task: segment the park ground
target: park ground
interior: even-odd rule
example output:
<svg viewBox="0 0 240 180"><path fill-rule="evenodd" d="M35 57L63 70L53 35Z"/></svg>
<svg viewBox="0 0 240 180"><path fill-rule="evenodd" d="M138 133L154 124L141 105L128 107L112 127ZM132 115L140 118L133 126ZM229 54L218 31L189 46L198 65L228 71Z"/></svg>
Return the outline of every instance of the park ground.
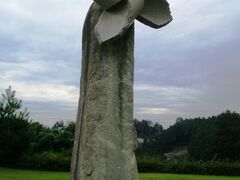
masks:
<svg viewBox="0 0 240 180"><path fill-rule="evenodd" d="M0 180L68 180L69 178L69 173L61 172L54 172L38 171L22 170L8 169L4 168L0 168ZM240 177L236 177L216 176L205 176L191 175L161 174L149 174L145 173L147 174L140 174L140 180L240 180Z"/></svg>

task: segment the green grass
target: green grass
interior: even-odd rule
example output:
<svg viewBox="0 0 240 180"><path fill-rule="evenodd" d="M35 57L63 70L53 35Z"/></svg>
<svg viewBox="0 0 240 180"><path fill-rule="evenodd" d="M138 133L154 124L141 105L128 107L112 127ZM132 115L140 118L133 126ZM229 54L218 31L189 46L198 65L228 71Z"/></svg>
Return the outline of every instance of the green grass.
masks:
<svg viewBox="0 0 240 180"><path fill-rule="evenodd" d="M0 168L0 180L69 180L69 173L59 172L52 172L38 171L20 170L10 169ZM140 180L240 180L240 177L236 177L212 176L205 176L187 175L183 175L163 174L140 174Z"/></svg>
<svg viewBox="0 0 240 180"><path fill-rule="evenodd" d="M10 169L0 168L0 180L69 180L69 175L68 173L60 172L52 172L38 171L20 170Z"/></svg>
<svg viewBox="0 0 240 180"><path fill-rule="evenodd" d="M167 174L140 174L140 180L240 180L240 177L233 177L217 176L207 176L191 175L183 175Z"/></svg>

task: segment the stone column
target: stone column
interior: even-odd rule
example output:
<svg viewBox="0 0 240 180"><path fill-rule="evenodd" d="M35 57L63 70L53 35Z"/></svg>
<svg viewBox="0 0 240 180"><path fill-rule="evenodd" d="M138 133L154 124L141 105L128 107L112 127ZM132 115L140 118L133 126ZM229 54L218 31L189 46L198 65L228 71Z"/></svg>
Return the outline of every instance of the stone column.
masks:
<svg viewBox="0 0 240 180"><path fill-rule="evenodd" d="M100 16L102 11L97 4L93 4L90 9L87 15L83 31L82 63L81 80L80 96L76 127L75 139L72 158L71 171L71 180L138 180L138 175L136 161L134 151L136 147L136 133L133 121L133 82L134 60L134 26L132 25L122 37L114 41L108 42L100 45L95 37L94 28Z"/></svg>

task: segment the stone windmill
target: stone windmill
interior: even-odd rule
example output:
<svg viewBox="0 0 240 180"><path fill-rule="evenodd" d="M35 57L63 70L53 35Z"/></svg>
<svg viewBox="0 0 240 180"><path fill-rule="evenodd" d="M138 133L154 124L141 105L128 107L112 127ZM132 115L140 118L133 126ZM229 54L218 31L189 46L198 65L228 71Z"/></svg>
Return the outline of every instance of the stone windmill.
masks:
<svg viewBox="0 0 240 180"><path fill-rule="evenodd" d="M166 0L95 0L88 13L84 24L82 46L82 67L81 76L80 95L76 126L75 138L71 166L71 180L138 180L138 175L136 161L134 152L137 144L136 138L136 134L133 121L133 83L134 61L134 26L133 22L135 19L153 28L160 28L168 24L172 19L169 8L169 5Z"/></svg>

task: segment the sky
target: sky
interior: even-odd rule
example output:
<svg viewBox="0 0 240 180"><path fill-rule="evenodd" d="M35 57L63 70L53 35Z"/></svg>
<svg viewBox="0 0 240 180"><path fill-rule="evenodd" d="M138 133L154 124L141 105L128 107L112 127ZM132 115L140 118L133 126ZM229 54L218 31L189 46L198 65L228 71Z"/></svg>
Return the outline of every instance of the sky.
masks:
<svg viewBox="0 0 240 180"><path fill-rule="evenodd" d="M134 117L140 120L145 119L160 123L166 128L175 123L178 117L186 118L203 117L216 115L226 110L230 110L240 112L240 60L240 0L234 0L169 0L172 13L174 20L166 27L156 30L137 22L135 28L135 66L134 99ZM23 104L29 111L32 119L48 126L52 125L57 121L69 122L76 119L77 104L79 96L79 90L81 58L81 33L86 13L92 2L88 0L43 0L39 1L31 0L7 0L0 3L0 90L1 94L10 86L17 91L17 97L23 100Z"/></svg>

